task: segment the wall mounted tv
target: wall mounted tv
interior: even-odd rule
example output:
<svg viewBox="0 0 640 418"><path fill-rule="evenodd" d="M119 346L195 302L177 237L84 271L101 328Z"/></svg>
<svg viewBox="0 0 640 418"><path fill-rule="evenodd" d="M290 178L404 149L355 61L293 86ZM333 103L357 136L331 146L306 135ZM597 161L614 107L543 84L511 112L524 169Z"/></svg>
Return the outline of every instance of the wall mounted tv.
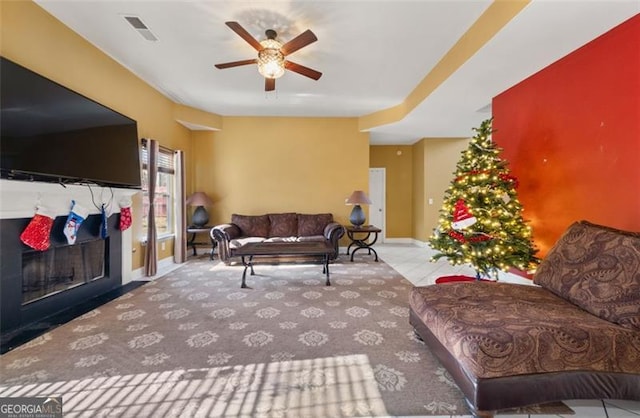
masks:
<svg viewBox="0 0 640 418"><path fill-rule="evenodd" d="M0 165L1 177L7 179L67 183L91 183L110 187L141 188L139 147L136 121L127 117L7 59L0 56Z"/></svg>

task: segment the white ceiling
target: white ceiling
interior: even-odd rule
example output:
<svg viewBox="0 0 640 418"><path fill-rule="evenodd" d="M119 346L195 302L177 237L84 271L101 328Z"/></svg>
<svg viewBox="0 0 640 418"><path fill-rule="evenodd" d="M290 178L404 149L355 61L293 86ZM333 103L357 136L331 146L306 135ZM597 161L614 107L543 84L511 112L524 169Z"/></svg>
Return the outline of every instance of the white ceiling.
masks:
<svg viewBox="0 0 640 418"><path fill-rule="evenodd" d="M175 102L224 116L319 116L352 117L362 116L400 104L485 10L491 4L491 0L367 0L287 0L255 1L233 0L196 1L139 0L131 1L109 0L35 0L38 4L69 27ZM472 128L491 115L490 104L494 96L640 12L640 0L534 0L482 48L401 121L371 129L370 144L410 144L424 137L463 137L472 135ZM288 71L277 83L275 92L264 93L264 81L254 65L218 70L213 64L255 58L256 51L223 23L232 20L237 21L258 40L264 39L264 30L273 28L284 43L309 28L315 33L318 41L290 55L290 60L322 72L322 77L318 82ZM159 40L155 42L146 40L125 21L124 16L138 16Z"/></svg>

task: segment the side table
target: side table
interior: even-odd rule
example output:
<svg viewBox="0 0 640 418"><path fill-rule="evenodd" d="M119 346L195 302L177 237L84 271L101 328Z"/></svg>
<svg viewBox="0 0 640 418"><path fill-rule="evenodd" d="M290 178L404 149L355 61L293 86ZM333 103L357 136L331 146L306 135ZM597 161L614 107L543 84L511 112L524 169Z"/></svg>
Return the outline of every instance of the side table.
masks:
<svg viewBox="0 0 640 418"><path fill-rule="evenodd" d="M368 255L375 254L375 261L378 262L378 256L376 251L372 247L377 240L380 229L372 225L365 225L357 227L352 225L345 226L348 237L351 241L347 249L347 255L349 255L352 247L356 247L351 254L351 259L352 263L356 252L362 249L368 250ZM373 233L373 240L369 243L369 239Z"/></svg>
<svg viewBox="0 0 640 418"><path fill-rule="evenodd" d="M210 235L210 230L214 227L209 225L201 226L192 226L187 226L187 234L191 234L191 236L187 242L187 247L191 247L193 251L193 256L197 255L196 246L201 245L211 245L210 260L214 259L214 253L217 243ZM201 233L206 233L209 238L210 243L204 242L196 242L196 236Z"/></svg>

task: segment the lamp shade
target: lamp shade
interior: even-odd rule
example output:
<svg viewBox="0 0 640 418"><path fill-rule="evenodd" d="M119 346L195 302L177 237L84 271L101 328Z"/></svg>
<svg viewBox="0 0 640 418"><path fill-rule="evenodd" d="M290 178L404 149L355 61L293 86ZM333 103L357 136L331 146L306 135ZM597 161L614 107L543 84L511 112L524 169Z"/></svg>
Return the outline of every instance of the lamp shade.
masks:
<svg viewBox="0 0 640 418"><path fill-rule="evenodd" d="M195 193L191 195L186 199L186 203L191 206L213 206L213 203L211 199L203 192L195 192Z"/></svg>
<svg viewBox="0 0 640 418"><path fill-rule="evenodd" d="M213 204L212 200L203 192L195 192L186 199L186 203L191 206L196 206L195 210L192 217L192 224L198 227L202 227L208 223L209 219L208 213L204 207L207 206L212 206Z"/></svg>
<svg viewBox="0 0 640 418"><path fill-rule="evenodd" d="M355 190L349 197L346 201L346 204L351 205L371 204L372 203L363 190Z"/></svg>
<svg viewBox="0 0 640 418"><path fill-rule="evenodd" d="M349 197L346 201L346 205L354 205L353 209L350 215L350 221L354 226L359 227L364 224L365 220L366 220L364 212L360 205L364 204L368 205L372 203L366 194L361 190L355 190Z"/></svg>

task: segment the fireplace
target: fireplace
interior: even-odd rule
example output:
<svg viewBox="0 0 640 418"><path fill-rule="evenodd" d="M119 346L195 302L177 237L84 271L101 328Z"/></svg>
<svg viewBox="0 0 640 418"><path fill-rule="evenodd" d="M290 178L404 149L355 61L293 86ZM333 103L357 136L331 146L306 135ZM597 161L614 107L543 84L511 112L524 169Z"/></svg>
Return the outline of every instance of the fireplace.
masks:
<svg viewBox="0 0 640 418"><path fill-rule="evenodd" d="M35 325L52 315L73 307L122 286L122 233L118 229L118 215L114 214L108 218L109 237L105 239L99 238L101 216L96 214L88 216L79 229L76 244L68 245L63 232L66 216L59 216L55 218L50 236L51 246L46 252L35 251L21 242L19 236L32 218L0 219L0 330L4 336L12 331Z"/></svg>
<svg viewBox="0 0 640 418"><path fill-rule="evenodd" d="M0 179L0 340L4 342L25 330L33 330L47 324L56 314L76 309L90 301L128 286L132 279L132 228L120 232L118 225L119 218L117 202L124 198L131 198L138 190L117 188L109 189L77 184L58 184ZM20 235L34 216L34 207L40 203L56 215L50 234L50 248L45 251L36 251L21 242ZM72 199L92 212L79 228L76 243L69 245L63 231ZM110 199L114 212L108 218L108 237L104 240L100 235L101 216L93 204L105 196Z"/></svg>
<svg viewBox="0 0 640 418"><path fill-rule="evenodd" d="M105 269L105 250L107 241L99 238L90 240L74 245L65 245L53 248L43 252L32 250L22 251L22 305L30 303L93 281L104 277Z"/></svg>

